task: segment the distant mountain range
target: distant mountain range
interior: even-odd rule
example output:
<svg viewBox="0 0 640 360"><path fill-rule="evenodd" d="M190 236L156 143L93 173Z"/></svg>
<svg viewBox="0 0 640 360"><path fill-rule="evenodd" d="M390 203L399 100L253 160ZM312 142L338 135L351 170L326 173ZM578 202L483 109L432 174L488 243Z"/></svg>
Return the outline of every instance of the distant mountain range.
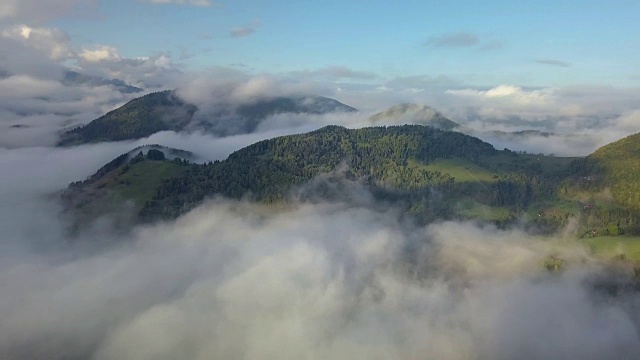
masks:
<svg viewBox="0 0 640 360"><path fill-rule="evenodd" d="M85 125L62 133L58 146L64 146L109 141L115 141L144 138L160 131L179 131L199 129L220 136L253 132L263 119L273 115L287 113L325 114L335 112L353 112L357 110L330 98L316 96L278 97L232 107L222 105L212 111L194 116L198 110L196 106L188 103L179 98L175 91L164 91L148 94L130 101L126 104Z"/></svg>
<svg viewBox="0 0 640 360"><path fill-rule="evenodd" d="M369 190L378 201L395 206L418 222L429 222L438 219L476 219L504 226L524 220L539 232L556 231L572 218L579 219L582 234L610 235L614 233L640 234L640 169L639 134L604 147L585 158L565 158L514 153L508 150L499 151L481 140L458 132L444 131L429 126L408 125L357 129L329 126L307 134L286 136L262 141L233 153L226 160L197 165L188 161L141 154L125 154L114 164L85 181L72 184L63 196L70 212L81 212L87 220L129 204L127 219L135 222L174 218L192 209L206 199L218 195L236 199L247 198L267 204L285 204L294 200L313 201L318 199L346 201L353 195L352 187L355 183Z"/></svg>

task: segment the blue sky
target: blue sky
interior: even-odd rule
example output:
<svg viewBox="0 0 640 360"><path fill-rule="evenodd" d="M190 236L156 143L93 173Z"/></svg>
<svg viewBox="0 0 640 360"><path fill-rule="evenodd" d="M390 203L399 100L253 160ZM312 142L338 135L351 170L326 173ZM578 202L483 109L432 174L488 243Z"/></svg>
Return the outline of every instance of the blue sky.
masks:
<svg viewBox="0 0 640 360"><path fill-rule="evenodd" d="M640 2L636 1L436 1L408 1L398 2L375 0L357 1L264 1L246 0L210 2L210 6L192 6L187 0L182 4L159 4L141 0L112 0L100 2L96 15L89 18L62 18L48 24L67 32L74 43L80 46L112 45L125 57L140 57L169 52L174 61L183 63L186 70L202 70L216 66L234 66L253 73L283 73L339 66L370 75L340 80L358 82L374 82L401 76L424 75L433 77L444 76L470 85L481 86L512 84L523 86L564 86L586 84L594 85L637 86L640 81Z"/></svg>

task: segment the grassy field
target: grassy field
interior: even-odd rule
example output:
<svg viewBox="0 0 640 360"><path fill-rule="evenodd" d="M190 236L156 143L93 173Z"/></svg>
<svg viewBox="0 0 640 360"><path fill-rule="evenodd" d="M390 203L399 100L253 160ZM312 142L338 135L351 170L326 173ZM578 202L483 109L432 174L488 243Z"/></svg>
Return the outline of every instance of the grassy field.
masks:
<svg viewBox="0 0 640 360"><path fill-rule="evenodd" d="M496 169L501 172L509 172L516 171L534 166L538 167L545 176L560 177L568 176L569 163L577 159L576 157L564 157L542 156L530 154L525 154L511 155L507 153L500 153L495 155L483 157L481 161L486 164L489 168Z"/></svg>
<svg viewBox="0 0 640 360"><path fill-rule="evenodd" d="M587 244L595 254L607 257L617 256L623 254L629 259L640 262L640 237L636 236L620 236L616 237L596 237L579 240Z"/></svg>
<svg viewBox="0 0 640 360"><path fill-rule="evenodd" d="M489 170L462 159L454 158L449 159L443 159L437 160L426 165L420 165L425 169L429 171L438 171L454 177L457 182L493 182L497 180L497 174Z"/></svg>
<svg viewBox="0 0 640 360"><path fill-rule="evenodd" d="M134 200L138 210L146 201L151 199L157 187L161 184L163 179L174 177L180 175L187 167L177 165L171 162L161 162L145 160L134 165L124 174L120 176L117 182L112 189L121 200Z"/></svg>
<svg viewBox="0 0 640 360"><path fill-rule="evenodd" d="M472 201L462 201L457 204L457 212L467 218L478 219L486 221L497 220L505 218L509 214L509 210L503 207L495 207L482 204Z"/></svg>

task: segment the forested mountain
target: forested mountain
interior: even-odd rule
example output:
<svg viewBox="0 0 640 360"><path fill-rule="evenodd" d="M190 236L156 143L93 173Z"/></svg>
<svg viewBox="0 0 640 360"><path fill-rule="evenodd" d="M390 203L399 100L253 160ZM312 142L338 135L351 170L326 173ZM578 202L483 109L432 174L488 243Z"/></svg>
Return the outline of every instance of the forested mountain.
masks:
<svg viewBox="0 0 640 360"><path fill-rule="evenodd" d="M366 128L354 130L332 125L307 134L285 136L259 142L231 154L226 160L197 165L183 160L156 160L142 157L143 161L129 162L97 180L104 191L116 194L109 199L133 199L141 221L174 218L192 209L208 197L219 195L231 198L248 198L265 203L287 203L294 192L299 199L331 196L321 186L312 191L303 185L322 174L329 174L342 167L343 174L326 178L339 188L345 182L359 184L370 190L377 200L399 207L418 220L425 222L440 218L478 218L500 224L506 224L541 207L552 207L558 199L556 186L568 176L570 159L517 154L508 150L498 151L489 144L471 136L418 125ZM575 207L535 218L536 222L549 222L545 226L557 226L580 209ZM67 197L83 191L91 183L79 182L67 189ZM89 200L85 203L70 203L73 207L82 208L93 202ZM143 193L134 193L134 189L145 189ZM132 171L145 175L131 176Z"/></svg>
<svg viewBox="0 0 640 360"><path fill-rule="evenodd" d="M189 129L200 129L218 135L227 135L252 132L267 116L283 113L299 113L322 114L332 112L351 112L357 110L330 98L316 96L294 97L278 97L245 104L235 107L223 104L217 108L194 116L198 110L197 106L185 102L178 97L175 91L163 91L148 94L130 101L126 104L85 125L65 132L58 143L59 146L65 146L104 141L116 141L143 138L161 131L179 131Z"/></svg>
<svg viewBox="0 0 640 360"><path fill-rule="evenodd" d="M63 146L94 142L113 141L142 138L160 131L171 130L177 131L185 127L190 121L196 110L195 106L184 103L171 91L164 91L149 94L132 100L121 107L106 114L84 126L73 129L64 133L59 143Z"/></svg>

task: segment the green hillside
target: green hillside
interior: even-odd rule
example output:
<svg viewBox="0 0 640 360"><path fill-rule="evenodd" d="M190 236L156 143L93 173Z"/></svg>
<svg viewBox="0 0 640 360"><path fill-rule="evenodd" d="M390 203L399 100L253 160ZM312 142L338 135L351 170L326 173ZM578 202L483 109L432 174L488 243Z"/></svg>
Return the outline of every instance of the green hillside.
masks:
<svg viewBox="0 0 640 360"><path fill-rule="evenodd" d="M468 135L417 125L348 129L337 126L329 126L313 132L264 140L233 153L224 161L196 164L181 160L127 160L95 175L91 181L72 185L67 191L68 197L83 200L72 202L76 208L113 208L111 204L133 201L135 222L174 218L189 211L210 197L219 196L236 199L246 198L265 204L285 204L292 201L314 201L321 199L348 201L350 185L356 183L369 190L377 202L394 206L418 222L425 223L440 219L476 219L504 226L522 222L533 231L545 233L556 231L574 218L579 222L579 235L586 237L640 234L640 215L634 208L602 196L602 181L592 179L607 179L607 186L616 189L628 187L626 175L622 177L612 170L620 166L611 158L605 167L596 166L611 149L625 152L624 162L639 161L640 155L633 155L633 146L625 144L628 140L605 147L587 158L565 158L516 153L508 150L498 151L489 144ZM595 171L591 181L582 172Z"/></svg>
<svg viewBox="0 0 640 360"><path fill-rule="evenodd" d="M491 145L471 136L418 125L367 128L352 130L336 126L329 126L311 133L287 136L262 141L233 153L225 160L200 165L188 163L182 174L164 173L161 183L148 181L144 195L136 200L147 199L139 213L140 220L169 219L189 211L208 197L218 195L236 199L247 197L263 203L284 203L290 200L291 192L321 174L333 173L337 168L345 168L344 174L334 179L338 187L342 181L356 182L368 188L378 200L400 207L419 221L426 222L441 218L473 218L482 213L485 219L502 225L512 222L535 204L557 201L555 184L568 175L560 171L567 162L565 158L533 158L508 151L497 151ZM138 192L131 190L123 192L133 198ZM567 219L563 211L563 217L554 220L557 224ZM129 171L135 171L141 164L132 164ZM113 182L105 188L117 189ZM151 187L154 194L149 198ZM315 194L302 194L308 197Z"/></svg>
<svg viewBox="0 0 640 360"><path fill-rule="evenodd" d="M591 176L594 183L597 187L610 189L615 202L623 206L637 210L640 210L640 161L640 134L635 134L605 146L597 150L586 158L585 177Z"/></svg>
<svg viewBox="0 0 640 360"><path fill-rule="evenodd" d="M62 193L61 197L67 213L72 217L75 226L79 226L84 222L90 222L101 216L106 215L114 217L125 226L136 222L137 214L146 202L152 199L155 191L162 183L166 179L178 176L184 173L190 163L186 159L193 157L190 152L153 145L149 145L136 148L128 153L119 156L101 168L94 174L85 180L74 182Z"/></svg>
<svg viewBox="0 0 640 360"><path fill-rule="evenodd" d="M585 158L574 161L570 165L573 175L561 184L561 193L567 198L581 203L584 208L585 237L628 234L640 235L640 134L635 134L602 147Z"/></svg>

